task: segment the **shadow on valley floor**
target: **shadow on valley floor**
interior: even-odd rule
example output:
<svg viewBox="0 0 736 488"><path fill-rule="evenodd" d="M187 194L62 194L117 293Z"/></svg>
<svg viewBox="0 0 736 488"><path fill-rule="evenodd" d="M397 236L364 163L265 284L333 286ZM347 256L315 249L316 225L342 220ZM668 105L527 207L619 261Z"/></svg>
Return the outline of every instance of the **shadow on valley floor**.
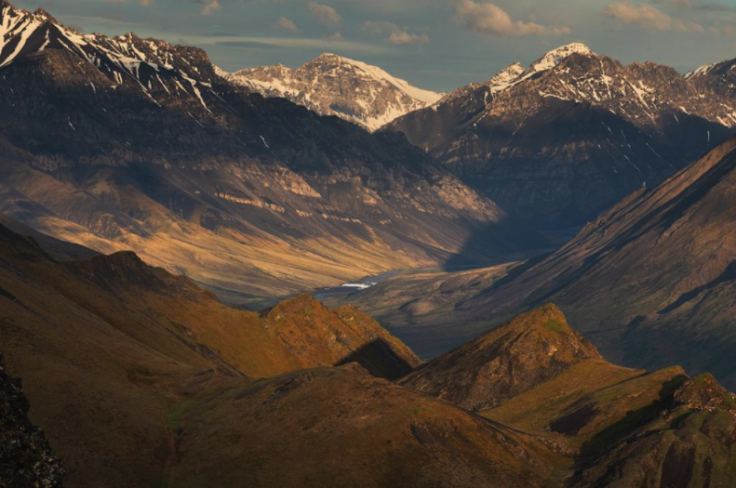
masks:
<svg viewBox="0 0 736 488"><path fill-rule="evenodd" d="M335 366L340 366L352 363L357 363L367 370L371 375L391 380L396 380L412 372L414 368L398 355L394 351L390 345L383 339L376 339L371 342L363 346L338 362Z"/></svg>
<svg viewBox="0 0 736 488"><path fill-rule="evenodd" d="M478 229L467 239L462 248L445 262L442 269L449 272L465 268L487 267L514 261L526 260L555 250L563 245L576 234L578 229L546 233L542 233L512 221L507 220L500 223L489 223ZM499 252L499 250L504 248L505 252Z"/></svg>

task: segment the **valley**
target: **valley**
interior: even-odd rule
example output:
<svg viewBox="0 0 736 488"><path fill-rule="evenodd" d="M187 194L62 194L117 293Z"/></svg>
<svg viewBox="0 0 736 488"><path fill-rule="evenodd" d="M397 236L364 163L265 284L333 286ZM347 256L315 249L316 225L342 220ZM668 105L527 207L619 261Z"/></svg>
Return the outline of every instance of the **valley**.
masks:
<svg viewBox="0 0 736 488"><path fill-rule="evenodd" d="M736 155L736 60L712 61L723 49L693 55L694 46L728 39L727 10L689 2L612 3L594 15L595 35L572 29L577 15L548 16L544 9L465 0L450 4L273 2L195 2L173 5L171 0L68 2L30 11L0 0L0 488L733 488L736 477ZM631 42L640 50L673 35L692 36L693 46L669 45L673 67L631 56ZM652 29L646 44L633 31ZM696 58L707 65L682 69Z"/></svg>

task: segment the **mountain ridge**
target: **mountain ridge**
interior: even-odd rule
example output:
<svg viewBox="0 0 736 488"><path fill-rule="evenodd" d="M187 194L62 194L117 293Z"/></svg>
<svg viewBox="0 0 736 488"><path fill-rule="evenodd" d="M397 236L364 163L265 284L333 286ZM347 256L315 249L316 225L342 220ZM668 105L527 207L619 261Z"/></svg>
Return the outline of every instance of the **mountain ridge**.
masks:
<svg viewBox="0 0 736 488"><path fill-rule="evenodd" d="M582 225L639 187L658 183L727 138L734 131L736 114L731 97L684 77L671 68L653 63L624 65L606 56L599 56L583 44L574 44L551 51L523 71L511 70L514 76L497 86L491 81L460 88L431 108L418 110L396 120L381 130L404 133L410 141L439 160L470 185L497 201L512 214L540 226L564 227Z"/></svg>
<svg viewBox="0 0 736 488"><path fill-rule="evenodd" d="M429 106L438 101L443 95L414 87L405 81L394 77L378 67L330 53L324 53L294 70L280 64L273 66L248 68L232 73L223 73L224 77L236 84L268 97L286 98L322 115L335 115L365 128L370 131L375 131L400 116L415 110Z"/></svg>

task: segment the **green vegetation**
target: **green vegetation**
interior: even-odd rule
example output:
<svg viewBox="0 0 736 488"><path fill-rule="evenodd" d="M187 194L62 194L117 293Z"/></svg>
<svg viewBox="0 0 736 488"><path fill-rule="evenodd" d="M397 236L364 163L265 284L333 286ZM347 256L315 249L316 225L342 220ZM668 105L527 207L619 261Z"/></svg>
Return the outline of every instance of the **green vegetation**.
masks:
<svg viewBox="0 0 736 488"><path fill-rule="evenodd" d="M546 329L553 332L561 332L567 329L567 325L563 321L557 318L551 318L545 322L543 326Z"/></svg>

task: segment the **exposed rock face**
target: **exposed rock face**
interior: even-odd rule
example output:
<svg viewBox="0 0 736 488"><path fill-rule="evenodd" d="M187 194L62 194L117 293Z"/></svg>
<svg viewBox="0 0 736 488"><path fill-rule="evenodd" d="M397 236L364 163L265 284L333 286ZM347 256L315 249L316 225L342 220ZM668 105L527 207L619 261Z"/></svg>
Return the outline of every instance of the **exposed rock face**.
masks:
<svg viewBox="0 0 736 488"><path fill-rule="evenodd" d="M708 87L684 78L672 68L651 63L625 66L606 56L598 56L584 45L572 44L552 51L523 71L515 64L496 77L485 84L467 86L447 96L434 107L413 112L389 124L385 130L404 132L411 142L432 154L470 184L495 200L510 212L541 225L561 226L585 223L598 213L644 185L652 186L724 140L736 126L736 103Z"/></svg>
<svg viewBox="0 0 736 488"><path fill-rule="evenodd" d="M107 253L126 250L137 252L148 262L191 277L230 299L247 301L255 297L288 295L398 268L436 264L461 253L477 260L538 245L540 239L518 228L496 204L471 189L442 166L395 134L372 135L335 117L321 117L286 100L262 98L219 77L204 51L131 35L110 38L100 35L83 35L50 19L45 13L29 13L4 5L0 10L0 19L6 31L0 48L3 82L0 86L0 210L43 232ZM466 246L472 235L488 236L473 246Z"/></svg>
<svg viewBox="0 0 736 488"><path fill-rule="evenodd" d="M725 411L736 412L736 395L732 394L720 385L713 375L709 373L705 373L695 377L687 382L674 393L674 400L679 404L685 405L688 408L694 410L705 410L710 411L721 410Z"/></svg>
<svg viewBox="0 0 736 488"><path fill-rule="evenodd" d="M560 374L581 361L601 357L595 347L567 325L566 319L560 310L552 304L523 315L467 344L428 363L402 381L403 385L449 401L469 410L477 410L496 406L503 401L518 395Z"/></svg>
<svg viewBox="0 0 736 488"><path fill-rule="evenodd" d="M0 354L0 488L58 488L62 486L64 471L59 460L53 455L43 432L29 421L28 416L30 405L23 392L20 381L12 378L5 372L2 354Z"/></svg>
<svg viewBox="0 0 736 488"><path fill-rule="evenodd" d="M324 54L295 70L280 65L245 69L232 74L220 73L233 83L268 97L285 98L322 115L334 115L373 131L405 114L431 105L441 98L441 94L415 88L405 81L394 77L377 67L332 54Z"/></svg>

